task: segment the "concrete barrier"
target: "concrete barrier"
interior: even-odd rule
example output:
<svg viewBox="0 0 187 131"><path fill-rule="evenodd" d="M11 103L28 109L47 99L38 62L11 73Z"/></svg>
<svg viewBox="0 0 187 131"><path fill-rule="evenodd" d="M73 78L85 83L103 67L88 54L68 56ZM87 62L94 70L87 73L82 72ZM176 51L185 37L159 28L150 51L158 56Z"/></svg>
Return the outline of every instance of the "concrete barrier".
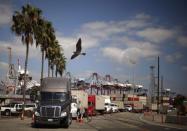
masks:
<svg viewBox="0 0 187 131"><path fill-rule="evenodd" d="M187 125L187 116L183 116L171 115L166 115L166 119L165 122L168 123L172 123L176 124Z"/></svg>

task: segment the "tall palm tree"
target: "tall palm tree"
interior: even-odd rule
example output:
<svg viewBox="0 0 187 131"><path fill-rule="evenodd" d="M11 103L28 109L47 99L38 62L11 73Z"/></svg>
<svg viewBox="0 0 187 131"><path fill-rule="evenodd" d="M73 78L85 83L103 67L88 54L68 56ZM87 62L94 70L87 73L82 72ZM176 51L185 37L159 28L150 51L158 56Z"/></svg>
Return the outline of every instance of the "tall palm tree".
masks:
<svg viewBox="0 0 187 131"><path fill-rule="evenodd" d="M22 43L26 45L26 50L25 67L24 79L23 96L23 100L25 106L25 97L26 79L26 75L28 60L29 49L29 45L32 45L35 33L34 35L34 28L36 28L38 21L38 20L41 16L41 12L43 12L38 8L34 7L28 4L22 7L22 11L15 11L13 17L12 16L13 23L11 27L12 32L13 32L17 35L22 37ZM24 113L23 111L23 115L24 117ZM24 106L23 107L24 109Z"/></svg>
<svg viewBox="0 0 187 131"><path fill-rule="evenodd" d="M39 26L36 31L37 32L36 39L36 44L37 42L36 46L40 45L41 50L42 54L42 60L41 64L42 62L41 71L41 81L43 78L44 62L44 53L45 55L47 51L47 47L48 49L52 43L53 44L52 42L55 38L54 34L54 30L51 23L42 19L40 21L39 19L39 24L38 24Z"/></svg>
<svg viewBox="0 0 187 131"><path fill-rule="evenodd" d="M49 55L51 56L49 57L50 63L50 67L52 71L52 77L54 77L54 68L57 62L57 58L58 59L60 55L59 56L60 49L60 45L59 45L57 40L55 40L53 44L54 44L52 47L52 53L51 51Z"/></svg>
<svg viewBox="0 0 187 131"><path fill-rule="evenodd" d="M61 77L62 77L62 75L66 67L65 65L66 63L66 59L63 53L62 52L61 56L58 67L58 72Z"/></svg>

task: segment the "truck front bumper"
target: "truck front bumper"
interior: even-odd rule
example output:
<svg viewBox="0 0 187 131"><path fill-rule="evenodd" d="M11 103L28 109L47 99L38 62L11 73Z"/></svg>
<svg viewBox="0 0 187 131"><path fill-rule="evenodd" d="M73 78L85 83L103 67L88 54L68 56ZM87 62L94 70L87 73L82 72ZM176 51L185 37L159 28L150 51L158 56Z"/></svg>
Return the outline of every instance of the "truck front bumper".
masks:
<svg viewBox="0 0 187 131"><path fill-rule="evenodd" d="M64 120L65 120L66 117L50 118L46 117L35 117L35 121L34 119L36 125L37 124L43 124L54 125L58 125Z"/></svg>

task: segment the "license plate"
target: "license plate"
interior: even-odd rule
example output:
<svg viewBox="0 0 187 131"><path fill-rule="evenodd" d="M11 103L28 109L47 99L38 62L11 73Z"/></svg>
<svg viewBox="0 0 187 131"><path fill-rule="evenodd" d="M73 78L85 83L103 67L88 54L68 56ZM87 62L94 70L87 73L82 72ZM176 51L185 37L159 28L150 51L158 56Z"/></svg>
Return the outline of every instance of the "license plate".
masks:
<svg viewBox="0 0 187 131"><path fill-rule="evenodd" d="M48 119L49 122L52 122L54 120L52 119Z"/></svg>

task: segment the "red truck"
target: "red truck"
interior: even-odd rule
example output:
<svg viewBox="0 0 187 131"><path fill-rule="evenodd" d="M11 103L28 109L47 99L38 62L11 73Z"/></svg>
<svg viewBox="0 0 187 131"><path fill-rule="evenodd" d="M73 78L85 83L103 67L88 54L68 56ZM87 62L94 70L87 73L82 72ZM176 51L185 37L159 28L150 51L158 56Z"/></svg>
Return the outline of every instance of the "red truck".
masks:
<svg viewBox="0 0 187 131"><path fill-rule="evenodd" d="M105 103L105 98L103 96L99 95L89 95L88 98L88 115L92 115L92 116L97 114L95 113L101 113L102 114L104 112L105 108L104 109Z"/></svg>

